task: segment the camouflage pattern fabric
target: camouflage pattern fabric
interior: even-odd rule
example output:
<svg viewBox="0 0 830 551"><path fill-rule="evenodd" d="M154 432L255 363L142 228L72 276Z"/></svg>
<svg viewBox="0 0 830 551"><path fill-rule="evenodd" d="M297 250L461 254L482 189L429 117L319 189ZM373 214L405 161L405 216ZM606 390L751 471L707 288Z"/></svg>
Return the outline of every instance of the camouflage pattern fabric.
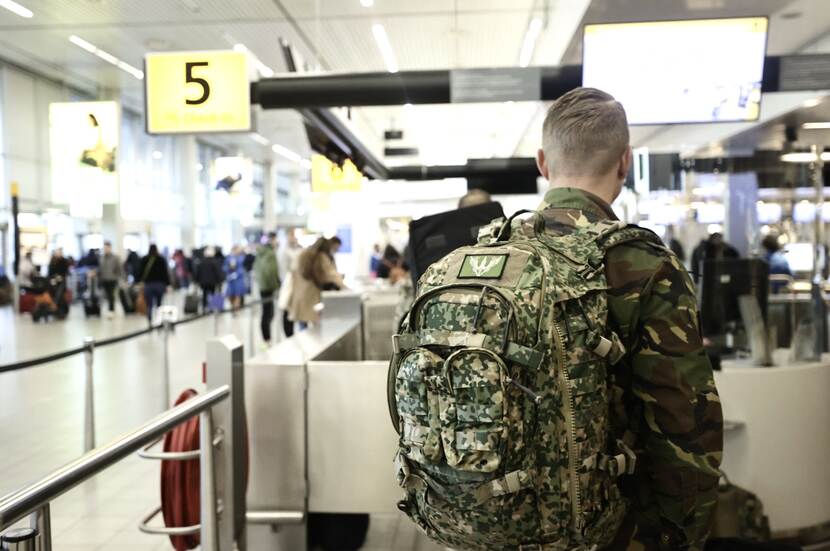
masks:
<svg viewBox="0 0 830 551"><path fill-rule="evenodd" d="M702 549L710 529L717 498L718 469L722 452L722 412L710 365L705 355L700 335L693 283L678 258L661 244L656 235L649 239L634 239L633 235L644 231L628 229L617 233L609 238L605 269L608 285L608 325L622 338L628 352L612 372L612 423L615 436L633 435L638 461L635 476L621 478L621 489L630 502L629 512L615 541L609 549L641 551L686 549L694 551ZM598 221L616 219L609 206L597 197L580 190L557 187L549 191L541 208L550 234L566 234Z"/></svg>
<svg viewBox="0 0 830 551"><path fill-rule="evenodd" d="M613 220L581 221L566 232L546 233L544 218L537 214L528 223L513 219L508 240L505 232L484 231L479 246L460 248L429 268L419 283L419 294L395 338L395 354L390 364L388 392L391 418L400 438L396 467L398 479L407 496L398 505L433 540L458 550L515 549L519 550L586 551L608 548L617 534L628 509L619 482L633 473L637 457L626 441L627 433L615 434L612 407L617 366L626 355L624 339L609 327L610 291L605 268L607 249L627 239L643 239Z"/></svg>

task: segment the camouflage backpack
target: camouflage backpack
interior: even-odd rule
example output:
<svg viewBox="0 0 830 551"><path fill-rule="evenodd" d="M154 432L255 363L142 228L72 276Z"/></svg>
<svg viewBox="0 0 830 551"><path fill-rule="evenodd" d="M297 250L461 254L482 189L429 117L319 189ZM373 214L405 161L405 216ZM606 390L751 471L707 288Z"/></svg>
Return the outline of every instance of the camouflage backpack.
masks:
<svg viewBox="0 0 830 551"><path fill-rule="evenodd" d="M512 218L508 222L483 228L477 245L458 249L430 267L420 280L418 295L394 339L395 352L389 368L388 393L391 419L399 435L399 450L395 461L398 481L407 494L398 505L431 539L458 550L594 550L612 542L627 508L617 486L617 476L633 472L635 456L625 443L609 439L609 371L626 352L618 336L606 327L607 305L604 260L607 247L633 237L621 222L601 221L562 236L546 235L542 217L536 213L532 225Z"/></svg>

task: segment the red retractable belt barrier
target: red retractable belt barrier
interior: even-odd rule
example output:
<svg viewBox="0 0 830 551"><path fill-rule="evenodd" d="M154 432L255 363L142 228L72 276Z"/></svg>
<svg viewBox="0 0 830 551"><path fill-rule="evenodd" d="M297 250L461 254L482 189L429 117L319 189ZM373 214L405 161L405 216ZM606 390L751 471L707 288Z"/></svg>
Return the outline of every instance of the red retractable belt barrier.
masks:
<svg viewBox="0 0 830 551"><path fill-rule="evenodd" d="M163 518L166 527L179 527L192 526L200 523L200 471L199 458L183 461L163 460L161 467L161 497ZM199 416L194 416L165 435L164 452L182 452L200 449ZM184 551L196 548L200 543L199 534L184 536L170 536L171 543L177 551ZM246 421L244 434L245 458L245 486L247 490L249 474L249 445ZM195 390L189 389L182 392L174 404L178 405L197 395Z"/></svg>
<svg viewBox="0 0 830 551"><path fill-rule="evenodd" d="M161 498L164 523L168 527L182 527L200 524L200 471L199 458L183 461L163 460L161 467ZM180 452L198 450L200 442L199 427L199 416L194 416L165 435L164 452ZM199 534L183 536L170 536L171 543L177 551L183 551L195 548L199 545ZM175 406L196 396L197 392L191 388L183 392L176 401Z"/></svg>

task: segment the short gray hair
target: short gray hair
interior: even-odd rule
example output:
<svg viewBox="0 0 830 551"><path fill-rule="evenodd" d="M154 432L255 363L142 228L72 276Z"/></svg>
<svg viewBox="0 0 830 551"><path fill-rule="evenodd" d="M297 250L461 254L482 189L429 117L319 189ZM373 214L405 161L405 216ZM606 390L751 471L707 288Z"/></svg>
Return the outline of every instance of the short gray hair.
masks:
<svg viewBox="0 0 830 551"><path fill-rule="evenodd" d="M544 120L542 146L551 176L599 176L611 171L629 145L629 132L626 114L622 105L606 92L593 88L577 88L562 96L551 105Z"/></svg>

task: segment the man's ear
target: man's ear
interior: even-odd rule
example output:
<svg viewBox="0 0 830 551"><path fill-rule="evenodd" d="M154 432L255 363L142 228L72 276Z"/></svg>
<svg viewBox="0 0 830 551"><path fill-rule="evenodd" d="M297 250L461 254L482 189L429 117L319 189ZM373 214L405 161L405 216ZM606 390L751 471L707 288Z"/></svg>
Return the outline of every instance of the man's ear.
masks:
<svg viewBox="0 0 830 551"><path fill-rule="evenodd" d="M628 174L632 164L633 160L633 155L631 146L629 144L626 148L620 159L618 166L618 171L617 175L619 180L625 180Z"/></svg>
<svg viewBox="0 0 830 551"><path fill-rule="evenodd" d="M550 180L549 174L549 170L547 165L544 150L540 148L537 152L536 159L537 166L540 173L545 179Z"/></svg>

